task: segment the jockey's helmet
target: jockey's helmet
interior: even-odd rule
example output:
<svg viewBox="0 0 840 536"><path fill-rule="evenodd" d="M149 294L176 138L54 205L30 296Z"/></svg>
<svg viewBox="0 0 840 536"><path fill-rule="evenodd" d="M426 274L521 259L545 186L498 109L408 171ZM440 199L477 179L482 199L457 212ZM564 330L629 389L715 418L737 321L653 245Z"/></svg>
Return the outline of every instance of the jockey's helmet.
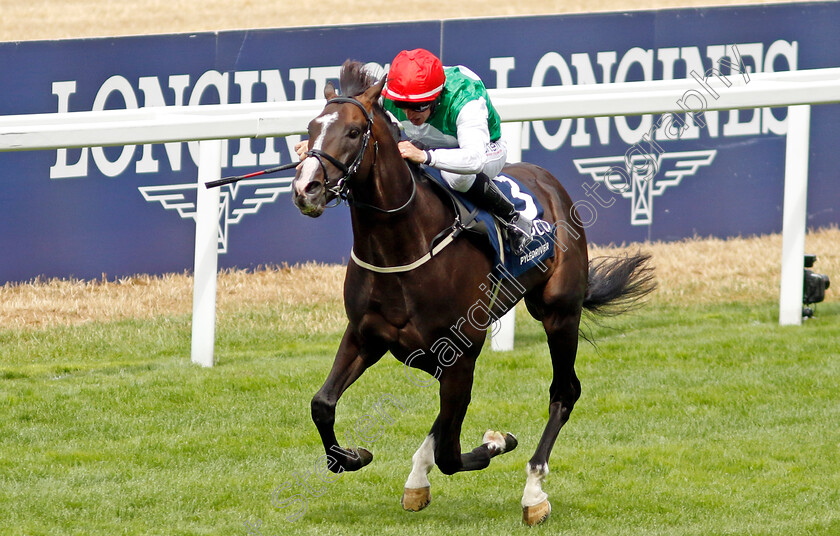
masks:
<svg viewBox="0 0 840 536"><path fill-rule="evenodd" d="M446 77L440 59L427 50L418 48L413 50L404 50L397 55L392 62L388 74L387 83L382 92L383 96L395 102L398 106L403 103L416 105L431 104L443 90Z"/></svg>

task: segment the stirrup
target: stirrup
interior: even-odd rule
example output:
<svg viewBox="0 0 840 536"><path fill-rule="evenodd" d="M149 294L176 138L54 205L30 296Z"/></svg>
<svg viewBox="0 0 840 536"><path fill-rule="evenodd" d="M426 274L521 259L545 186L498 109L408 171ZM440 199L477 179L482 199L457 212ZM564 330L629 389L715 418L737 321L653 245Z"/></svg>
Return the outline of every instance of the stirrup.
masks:
<svg viewBox="0 0 840 536"><path fill-rule="evenodd" d="M518 213L511 221L506 224L507 233L512 252L517 256L522 256L525 252L528 245L533 241L532 230L532 221L522 216Z"/></svg>

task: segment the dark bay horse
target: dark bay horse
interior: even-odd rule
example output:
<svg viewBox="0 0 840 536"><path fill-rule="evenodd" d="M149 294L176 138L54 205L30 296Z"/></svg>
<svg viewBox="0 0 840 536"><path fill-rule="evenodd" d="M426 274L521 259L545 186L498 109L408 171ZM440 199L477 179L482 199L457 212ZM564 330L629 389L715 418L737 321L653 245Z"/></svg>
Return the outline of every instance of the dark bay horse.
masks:
<svg viewBox="0 0 840 536"><path fill-rule="evenodd" d="M647 254L589 261L585 235L570 198L558 181L545 170L530 164L508 165L504 172L518 179L537 196L545 211L544 219L555 223L555 256L517 279L488 277L495 269L486 249L472 239L440 240L453 225L456 213L448 202L398 154L396 131L378 102L385 80L376 82L360 63L347 61L342 68L340 83L344 96L339 97L329 84L324 93L328 101L322 113L310 122L307 157L298 168L293 184L294 202L304 215L317 217L339 196L349 202L354 244L344 283L344 299L348 323L329 375L310 406L333 472L359 470L373 460L370 451L340 448L334 429L336 404L346 389L388 351L411 370L424 370L439 382L440 412L415 455L401 502L407 511L423 509L431 499L428 473L435 464L443 474L484 469L494 456L512 450L517 444L515 436L488 430L480 446L466 453L461 451L460 432L470 399L474 370L490 322L523 298L531 315L543 324L547 337L554 377L549 390L549 419L535 452L527 465L527 479L522 500L525 523L537 524L547 517L551 509L542 485L553 445L582 391L574 369L582 309L598 313L619 312L652 290L655 285ZM499 285L491 305L490 280Z"/></svg>

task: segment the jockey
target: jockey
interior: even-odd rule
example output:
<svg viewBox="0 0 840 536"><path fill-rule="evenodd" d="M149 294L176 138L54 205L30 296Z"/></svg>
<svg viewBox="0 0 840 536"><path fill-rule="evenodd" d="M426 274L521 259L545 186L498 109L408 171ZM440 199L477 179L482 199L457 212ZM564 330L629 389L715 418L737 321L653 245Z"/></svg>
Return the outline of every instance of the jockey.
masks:
<svg viewBox="0 0 840 536"><path fill-rule="evenodd" d="M399 141L400 154L407 160L439 169L444 180L454 190L460 192L478 207L487 210L505 224L512 250L517 255L521 255L531 240L531 221L519 214L491 178L499 174L506 162L507 148L501 139L499 115L491 104L484 84L473 72L462 66L444 67L435 55L423 48L400 52L391 63L387 83L382 92L384 107L400 121L408 138L419 142L428 149L420 149L410 141Z"/></svg>

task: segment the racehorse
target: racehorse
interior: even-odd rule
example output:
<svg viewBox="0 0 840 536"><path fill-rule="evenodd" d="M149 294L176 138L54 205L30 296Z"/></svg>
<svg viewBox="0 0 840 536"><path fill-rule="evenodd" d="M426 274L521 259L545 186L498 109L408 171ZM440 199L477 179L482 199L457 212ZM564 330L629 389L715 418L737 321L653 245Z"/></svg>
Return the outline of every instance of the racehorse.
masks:
<svg viewBox="0 0 840 536"><path fill-rule="evenodd" d="M493 457L516 448L517 440L512 434L487 431L480 446L467 453L461 451L460 432L470 399L475 365L491 321L523 298L531 315L543 324L547 337L554 377L549 389L549 418L535 452L526 467L527 477L522 500L524 522L530 525L546 520L552 508L542 487L554 443L582 391L574 369L582 310L606 314L622 312L654 288L653 273L645 253L589 261L584 230L566 190L548 171L531 164L510 164L503 170L535 194L555 229L549 238L555 242L554 256L516 278L497 277L495 294L487 289L495 262L477 240L452 237L455 208L414 166L404 161L397 148L398 132L378 101L386 79L378 81L360 63L347 60L338 78L344 96L339 96L332 85L325 87L326 106L308 125L308 150L292 182L294 202L303 214L316 218L332 203L348 202L354 241L344 283L344 300L348 323L327 379L311 401L312 418L320 434L332 472L357 471L372 461L372 454L364 449L341 449L334 430L336 404L346 389L388 351L409 369L425 371L439 382L440 412L415 455L401 501L406 510L419 511L431 502L428 474L435 464L444 475L486 468ZM488 294L499 297L488 306Z"/></svg>

